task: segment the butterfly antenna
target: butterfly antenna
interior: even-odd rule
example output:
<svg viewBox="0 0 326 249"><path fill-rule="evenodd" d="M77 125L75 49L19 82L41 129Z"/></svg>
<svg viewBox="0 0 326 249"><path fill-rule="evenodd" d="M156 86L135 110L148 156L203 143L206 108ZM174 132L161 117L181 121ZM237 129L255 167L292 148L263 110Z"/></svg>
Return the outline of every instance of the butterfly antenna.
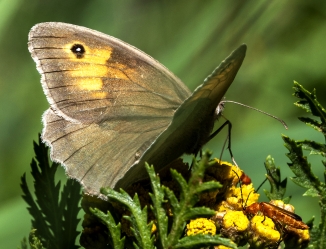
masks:
<svg viewBox="0 0 326 249"><path fill-rule="evenodd" d="M229 100L223 100L223 102L227 102L237 104L248 108L259 112L264 114L275 119L281 123L282 123L282 125L286 128L284 129L288 129L288 127L286 123L281 119L271 114L261 110L244 104L237 102Z"/></svg>

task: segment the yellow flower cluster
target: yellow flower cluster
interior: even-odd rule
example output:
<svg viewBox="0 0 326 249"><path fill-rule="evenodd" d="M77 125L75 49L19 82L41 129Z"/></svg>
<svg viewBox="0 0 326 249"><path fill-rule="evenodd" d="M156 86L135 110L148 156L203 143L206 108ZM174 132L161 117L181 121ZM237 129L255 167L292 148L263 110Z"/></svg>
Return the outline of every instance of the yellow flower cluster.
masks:
<svg viewBox="0 0 326 249"><path fill-rule="evenodd" d="M259 195L259 194L254 192L255 190L253 187L252 183L247 185L242 185L241 188L239 187L232 186L226 191L225 198L217 207L217 211L221 212L223 211L236 210L238 211L243 210L244 206L247 206L258 201Z"/></svg>
<svg viewBox="0 0 326 249"><path fill-rule="evenodd" d="M237 231L242 231L246 230L249 224L249 221L242 211L231 211L226 213L223 219L223 227L226 229L232 228L236 228Z"/></svg>
<svg viewBox="0 0 326 249"><path fill-rule="evenodd" d="M284 240L284 244L288 247L286 248L306 248L308 245L310 240L310 236L309 231L308 229L303 230L299 229L291 228L293 227L288 227L287 230L287 235Z"/></svg>
<svg viewBox="0 0 326 249"><path fill-rule="evenodd" d="M275 229L275 225L273 221L269 218L265 216L257 215L251 219L251 226L252 230L256 232L256 234L273 242L277 243L280 239L280 233L276 230Z"/></svg>
<svg viewBox="0 0 326 249"><path fill-rule="evenodd" d="M253 248L277 248L282 239L292 237L286 235L292 234L298 239L284 242L288 245L295 245L295 248L304 248L309 241L309 230L294 229L285 221L280 218L287 216L286 211L294 212L294 207L281 201L274 201L271 206L262 205L258 202L259 194L256 193L252 183L246 184L241 184L239 188L236 185L241 177L242 171L238 168L236 168L230 164L216 160L224 167L223 176L228 179L228 186L225 188L223 198L215 205L217 212L213 219L216 221L218 229L222 236L229 238L239 246L243 246L248 242ZM277 222L282 223L282 228L276 227L273 220L269 218L278 219ZM252 212L248 213L244 212L245 208L251 206ZM271 210L265 210L261 208L267 206ZM279 211L279 218L274 217ZM265 215L272 215L273 217L268 217ZM274 210L273 205L277 206ZM283 214L282 210L286 210ZM257 209L257 214L254 213ZM282 209L277 209L278 207Z"/></svg>
<svg viewBox="0 0 326 249"><path fill-rule="evenodd" d="M204 218L197 218L199 219L191 220L190 222L187 226L186 235L189 236L199 234L208 234L215 235L216 233L216 228L215 223L211 220Z"/></svg>

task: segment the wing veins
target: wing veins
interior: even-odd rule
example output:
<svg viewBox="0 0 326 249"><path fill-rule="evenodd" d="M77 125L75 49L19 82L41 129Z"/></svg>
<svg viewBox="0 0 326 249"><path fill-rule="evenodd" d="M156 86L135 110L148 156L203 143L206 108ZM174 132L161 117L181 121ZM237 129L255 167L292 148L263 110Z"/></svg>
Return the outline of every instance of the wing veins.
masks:
<svg viewBox="0 0 326 249"><path fill-rule="evenodd" d="M82 146L75 151L73 152L75 153L73 153L67 158L62 162L64 163L71 158L83 148L87 146L92 143L93 143L93 141L91 142L86 144Z"/></svg>
<svg viewBox="0 0 326 249"><path fill-rule="evenodd" d="M72 131L68 133L65 133L63 136L59 137L56 139L52 141L51 140L51 144L52 144L58 141L63 138L72 134L83 129L87 128L88 126L84 127L82 127L78 129Z"/></svg>

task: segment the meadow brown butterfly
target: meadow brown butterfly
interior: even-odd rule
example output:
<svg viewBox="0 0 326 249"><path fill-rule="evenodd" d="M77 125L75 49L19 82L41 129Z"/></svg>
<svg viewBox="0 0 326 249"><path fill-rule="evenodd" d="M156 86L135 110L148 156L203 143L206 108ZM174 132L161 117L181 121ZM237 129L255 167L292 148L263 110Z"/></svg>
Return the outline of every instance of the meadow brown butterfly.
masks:
<svg viewBox="0 0 326 249"><path fill-rule="evenodd" d="M87 28L58 22L36 24L30 31L28 47L41 75L42 86L50 106L43 116L44 127L41 138L51 149L51 159L64 165L68 177L77 179L83 186L86 193L99 196L100 188L108 186L113 188L126 187L137 180L148 177L143 163L153 164L157 171L184 153L196 153L207 142L217 116L216 108L235 77L245 56L246 45L242 45L220 64L214 71L192 94L182 82L161 64L140 50L118 39Z"/></svg>

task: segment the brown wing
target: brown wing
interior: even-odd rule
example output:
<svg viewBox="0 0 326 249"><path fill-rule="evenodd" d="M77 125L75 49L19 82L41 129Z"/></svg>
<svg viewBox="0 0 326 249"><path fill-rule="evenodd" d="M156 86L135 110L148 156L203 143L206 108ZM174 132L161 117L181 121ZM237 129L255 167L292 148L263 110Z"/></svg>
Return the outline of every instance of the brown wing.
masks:
<svg viewBox="0 0 326 249"><path fill-rule="evenodd" d="M134 126L126 121L116 120L104 121L100 124L93 123L89 124L74 123L56 115L50 108L43 115L44 130L43 128L42 139L51 147L51 157L65 166L66 172L68 176L76 179L82 183L86 192L90 194L98 195L100 187L109 186L114 187L116 182L129 170L129 166L133 164L143 153L152 142L152 139L168 126L170 119L153 119L149 118L145 119L137 119L132 121ZM130 182L125 182L125 186L128 186Z"/></svg>
<svg viewBox="0 0 326 249"><path fill-rule="evenodd" d="M43 116L44 129L42 135L43 139L51 148L51 157L64 165L69 176L80 181L89 193L98 194L100 187L110 186L114 187L117 182L169 124L175 111L184 100L191 94L183 83L163 66L149 56L135 48L117 39L83 27L61 23L42 23L33 27L29 35L29 49L41 75L43 88L51 107Z"/></svg>
<svg viewBox="0 0 326 249"><path fill-rule="evenodd" d="M234 79L244 59L246 51L246 45L242 45L230 54L214 71L177 110L170 125L155 141L144 154L142 158L135 163L136 167L131 168L127 173L123 180L128 181L136 175L134 171L137 171L137 166L143 165L147 162L154 165L158 170L163 167L175 159L179 157L184 153L195 153L200 149L203 144L207 142L216 118L216 108Z"/></svg>
<svg viewBox="0 0 326 249"><path fill-rule="evenodd" d="M163 116L172 116L174 111L191 94L183 83L163 66L149 56L135 48L117 39L93 30L69 24L59 23L42 23L33 27L29 35L29 49L42 77L42 86L52 109L59 115L66 119L84 123L98 122L112 116L130 117L131 112L136 116Z"/></svg>

